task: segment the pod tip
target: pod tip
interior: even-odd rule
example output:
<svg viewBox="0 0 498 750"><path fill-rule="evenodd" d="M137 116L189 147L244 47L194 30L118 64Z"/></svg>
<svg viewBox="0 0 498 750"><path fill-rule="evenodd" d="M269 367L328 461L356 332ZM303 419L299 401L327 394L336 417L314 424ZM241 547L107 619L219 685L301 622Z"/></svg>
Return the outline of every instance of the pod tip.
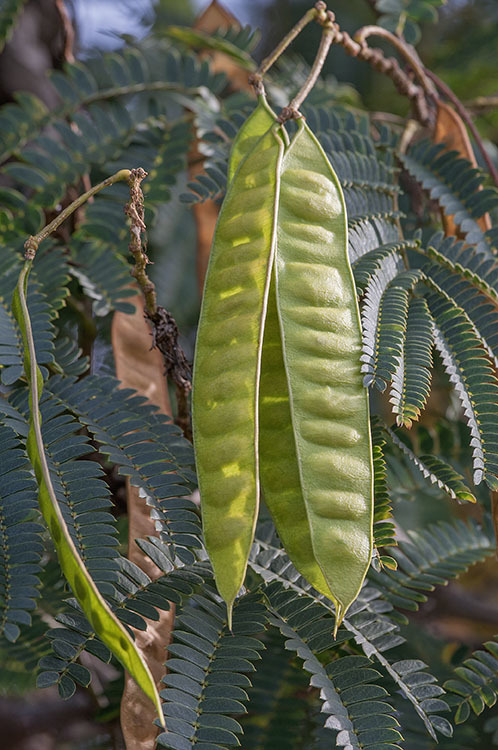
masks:
<svg viewBox="0 0 498 750"><path fill-rule="evenodd" d="M345 613L345 609L341 603L337 602L335 604L336 611L335 614L335 620L333 636L335 641L337 634L338 628L339 628L343 620Z"/></svg>
<svg viewBox="0 0 498 750"><path fill-rule="evenodd" d="M229 602L226 602L227 610L227 623L229 631L232 632L232 625L233 605L234 603L233 600Z"/></svg>
<svg viewBox="0 0 498 750"><path fill-rule="evenodd" d="M161 701L159 697L159 695L156 695L158 696L154 698L154 703L156 704L157 716L161 727L164 731L168 731L166 729L166 724Z"/></svg>

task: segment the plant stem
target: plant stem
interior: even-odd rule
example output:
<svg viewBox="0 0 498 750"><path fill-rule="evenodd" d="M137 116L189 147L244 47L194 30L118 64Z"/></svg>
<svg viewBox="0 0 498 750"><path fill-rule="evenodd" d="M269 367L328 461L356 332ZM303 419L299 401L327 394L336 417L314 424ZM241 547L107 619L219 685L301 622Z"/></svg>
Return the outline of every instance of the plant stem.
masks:
<svg viewBox="0 0 498 750"><path fill-rule="evenodd" d="M146 311L146 317L151 321L153 337L153 347L158 348L163 357L166 375L175 385L177 408L175 422L182 430L186 438L192 442L192 434L188 404L188 398L192 385L191 367L179 342L179 332L177 324L172 315L161 306L157 306L156 310L153 315Z"/></svg>
<svg viewBox="0 0 498 750"><path fill-rule="evenodd" d="M249 82L253 87L257 95L264 94L263 76L305 27L309 23L314 20L323 24L326 20L326 3L320 0L309 10L304 15L280 42L277 46L261 63L257 71L249 77Z"/></svg>
<svg viewBox="0 0 498 750"><path fill-rule="evenodd" d="M409 63L425 91L430 97L436 94L434 87L426 74L426 70L423 65L414 48L398 36L380 26L372 25L361 27L355 34L353 39L362 46L366 46L366 39L370 36L374 35L388 40L400 53L405 60Z"/></svg>
<svg viewBox="0 0 498 750"><path fill-rule="evenodd" d="M147 315L152 318L157 313L157 304L156 293L154 284L149 278L146 271L146 266L150 262L142 244L142 234L146 232L146 227L144 219L144 200L141 188L141 183L147 174L142 168L131 170L128 182L130 187L130 201L124 207L125 214L130 218L130 240L129 249L133 256L135 261L132 274L138 283L143 293L144 297Z"/></svg>
<svg viewBox="0 0 498 750"><path fill-rule="evenodd" d="M431 71L426 69L427 76L435 83L437 87L452 103L457 111L469 128L488 168L490 174L495 184L498 186L498 172L495 166L485 148L481 137L469 113L463 104L449 87L435 74Z"/></svg>
<svg viewBox="0 0 498 750"><path fill-rule="evenodd" d="M116 97L151 91L177 92L186 95L196 95L200 93L200 87L186 88L177 84L160 81L153 81L114 87L100 90L84 98L82 105L86 106L91 103Z"/></svg>
<svg viewBox="0 0 498 750"><path fill-rule="evenodd" d="M145 302L145 317L150 321L153 339L152 347L159 350L163 358L166 376L174 383L177 406L175 422L182 430L186 438L191 441L192 437L188 399L191 388L191 369L184 352L178 340L179 336L178 327L172 315L157 303L155 286L146 273L146 266L150 262L142 243L142 236L146 231L144 216L144 200L141 188L141 182L148 174L141 168L132 170L129 178L130 194L130 201L125 207L125 213L130 219L130 233L131 239L129 248L134 257L135 262L132 274L141 288Z"/></svg>
<svg viewBox="0 0 498 750"><path fill-rule="evenodd" d="M301 105L314 86L319 76L324 64L334 37L334 30L331 26L326 26L323 31L318 51L309 75L302 88L289 104L289 108L298 112Z"/></svg>
<svg viewBox="0 0 498 750"><path fill-rule="evenodd" d="M37 234L29 237L24 244L25 250L25 258L28 260L33 260L40 243L52 233L83 204L91 197L103 189L117 182L122 181L129 180L131 173L129 169L122 169L91 188L62 210L54 220L47 225Z"/></svg>
<svg viewBox="0 0 498 750"><path fill-rule="evenodd" d="M479 96L474 99L465 102L464 105L467 110L490 110L498 108L498 96L494 95L489 96Z"/></svg>
<svg viewBox="0 0 498 750"><path fill-rule="evenodd" d="M281 41L277 46L261 63L257 72L258 76L263 76L305 27L305 26L316 18L321 19L326 9L326 4L323 2L317 2L315 6L307 11L305 14L295 25Z"/></svg>
<svg viewBox="0 0 498 750"><path fill-rule="evenodd" d="M414 83L411 79L401 68L397 59L393 57L386 58L382 50L377 48L370 48L363 39L361 44L353 40L347 32L341 30L336 22L334 26L335 30L334 42L342 45L347 54L367 62L382 73L390 77L400 94L409 98L414 105L416 116L420 123L425 126L430 126L433 118L429 109L424 88ZM369 28L380 28L378 27L365 27Z"/></svg>

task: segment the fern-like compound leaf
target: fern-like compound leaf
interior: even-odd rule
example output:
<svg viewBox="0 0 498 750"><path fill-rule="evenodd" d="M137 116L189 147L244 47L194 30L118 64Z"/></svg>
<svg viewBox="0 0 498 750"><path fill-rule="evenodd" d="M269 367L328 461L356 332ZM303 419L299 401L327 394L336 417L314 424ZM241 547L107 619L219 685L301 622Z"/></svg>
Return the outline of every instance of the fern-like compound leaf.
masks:
<svg viewBox="0 0 498 750"><path fill-rule="evenodd" d="M388 381L397 364L396 354L399 349L399 338L395 337L398 332L403 334L403 317L406 313L407 301L405 291L395 292L389 296L401 297L396 303L392 312L384 302L384 293L401 270L401 261L399 257L389 254L382 260L378 269L374 274L371 279L364 296L361 317L363 338L362 371L366 373L364 380L364 386L376 385L381 391L385 390ZM385 368L379 371L378 362L380 354L379 333L384 317L388 318L385 325L385 336L395 348L389 347L385 354ZM391 317L395 317L395 321L391 324Z"/></svg>
<svg viewBox="0 0 498 750"><path fill-rule="evenodd" d="M371 431L372 437L374 473L374 523L373 527L374 545L377 555L372 557L372 563L376 569L380 569L384 566L391 568L396 568L396 561L391 557L382 553L382 548L396 545L395 530L392 520L392 509L387 480L387 473L383 450L386 442L382 427L376 420L372 419Z"/></svg>
<svg viewBox="0 0 498 750"><path fill-rule="evenodd" d="M461 501L476 502L476 498L466 484L463 476L441 458L431 455L427 455L417 456L395 431L388 427L384 426L388 438L391 442L403 455L409 461L411 466L419 472L426 479L437 486L453 499L457 499Z"/></svg>
<svg viewBox="0 0 498 750"><path fill-rule="evenodd" d="M421 412L425 407L430 390L432 365L432 353L434 338L433 321L424 298L412 297L409 302L406 324L406 333L396 370L393 374L390 395L392 410L396 417L397 424L409 427L419 418Z"/></svg>
<svg viewBox="0 0 498 750"><path fill-rule="evenodd" d="M0 636L14 643L20 634L20 625L31 625L31 612L36 606L36 600L39 596L38 588L40 583L38 575L41 570L40 564L43 551L43 540L36 498L36 484L29 470L29 462L14 431L8 425L0 425ZM3 406L0 402L0 413Z"/></svg>
<svg viewBox="0 0 498 750"><path fill-rule="evenodd" d="M467 571L470 566L493 554L494 550L494 536L489 518L486 518L484 526L479 526L473 519L467 523L459 520L450 523L442 522L417 532L408 531L409 541L402 542L397 549L393 549L392 554L399 566L396 571L385 571L380 575L371 569L369 577L380 590L383 596L395 606L406 610L417 611L420 605L427 600L426 592L433 591L436 586L445 585L454 578Z"/></svg>
<svg viewBox="0 0 498 750"><path fill-rule="evenodd" d="M447 151L443 144L433 144L429 141L421 141L409 150L407 154L400 154L399 158L401 163L429 194L432 199L436 200L448 216L452 216L454 221L460 228L469 244L475 244L479 250L491 258L492 254L490 247L491 238L479 226L477 219L498 205L498 192L492 188L479 189L482 185L484 178L481 173L455 151Z"/></svg>
<svg viewBox="0 0 498 750"><path fill-rule="evenodd" d="M495 639L484 643L482 648L473 652L471 657L464 660L462 664L455 668L454 677L445 682L445 688L457 696L456 702L455 719L456 724L460 724L466 721L471 714L480 715L486 707L494 706L498 697L498 644Z"/></svg>
<svg viewBox="0 0 498 750"><path fill-rule="evenodd" d="M429 292L426 297L430 310L435 322L435 345L440 354L447 373L461 402L472 435L474 478L474 484L478 484L484 479L491 488L498 488L498 444L496 438L496 428L498 417L498 382L491 363L473 326L465 312L450 299L437 292Z"/></svg>
<svg viewBox="0 0 498 750"><path fill-rule="evenodd" d="M233 611L232 632L228 628L226 607L209 587L205 587L202 595L194 595L178 616L173 643L169 648L168 673L162 680L165 686L161 693L168 731L158 736L157 745L175 750L194 750L198 748L240 745L238 737L243 728L230 714L240 715L246 712L247 689L251 687L250 674L255 671L254 663L261 658L259 653L265 646L256 636L264 631L266 624L266 611L257 594L249 594L236 600Z"/></svg>

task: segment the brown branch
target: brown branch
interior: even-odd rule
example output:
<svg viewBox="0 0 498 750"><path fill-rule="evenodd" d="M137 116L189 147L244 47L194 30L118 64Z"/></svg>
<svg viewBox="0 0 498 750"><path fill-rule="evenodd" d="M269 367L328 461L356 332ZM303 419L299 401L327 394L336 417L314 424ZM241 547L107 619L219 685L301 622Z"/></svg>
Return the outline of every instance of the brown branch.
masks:
<svg viewBox="0 0 498 750"><path fill-rule="evenodd" d="M110 186L119 181L129 180L131 172L127 169L123 169L112 175L88 190L71 203L56 216L56 218L35 235L29 237L24 244L25 252L25 258L29 260L34 258L40 243L45 239L53 232L82 205L91 197L106 187Z"/></svg>
<svg viewBox="0 0 498 750"><path fill-rule="evenodd" d="M373 111L369 113L370 119L376 121L387 122L395 126L404 127L406 120L405 118L395 114L387 112L379 111Z"/></svg>
<svg viewBox="0 0 498 750"><path fill-rule="evenodd" d="M416 118L425 126L430 126L433 118L430 112L424 88L416 84L401 68L398 61L392 57L386 58L381 49L369 47L364 40L360 43L353 40L347 32L341 31L338 23L334 24L335 31L334 42L342 45L347 54L367 62L380 72L390 77L399 93L409 98L414 107Z"/></svg>
<svg viewBox="0 0 498 750"><path fill-rule="evenodd" d="M73 26L65 5L64 0L55 0L55 5L61 19L64 33L64 48L63 55L65 62L74 63L75 59L73 52L75 35Z"/></svg>
<svg viewBox="0 0 498 750"><path fill-rule="evenodd" d="M366 39L370 36L374 35L388 40L392 44L411 67L419 80L427 95L432 96L436 93L434 87L427 76L427 72L414 48L401 38L384 28L376 25L369 25L361 28L355 33L354 38L361 46L366 46Z"/></svg>
<svg viewBox="0 0 498 750"><path fill-rule="evenodd" d="M130 232L131 240L128 248L135 258L135 265L131 272L142 290L144 296L147 314L151 316L155 314L157 307L155 286L148 276L146 270L146 266L150 262L142 243L142 236L147 231L144 219L144 200L141 188L141 183L148 174L141 168L131 170L128 182L130 189L130 201L124 207L125 214L130 218Z"/></svg>
<svg viewBox="0 0 498 750"><path fill-rule="evenodd" d="M465 102L464 105L467 110L474 110L479 111L492 110L498 108L498 95L492 95L490 96L479 96L471 100Z"/></svg>
<svg viewBox="0 0 498 750"><path fill-rule="evenodd" d="M178 341L179 332L178 327L172 315L162 307L157 305L155 286L147 275L146 266L150 262L142 243L142 236L146 231L144 216L144 202L141 183L147 174L142 168L131 170L129 179L130 193L130 200L125 207L125 213L130 219L130 231L131 239L129 248L134 257L135 262L132 274L142 290L145 300L145 316L151 322L153 339L152 348L156 348L161 352L165 367L165 374L176 386L177 414L174 422L180 426L186 438L192 440L188 402L188 398L191 388L191 369L184 352Z"/></svg>
<svg viewBox="0 0 498 750"><path fill-rule="evenodd" d="M254 88L256 94L260 94L264 93L263 76L282 54L292 42L311 21L315 20L319 23L326 21L326 3L320 0L309 10L304 15L280 42L277 46L261 63L256 72L249 77L249 82Z"/></svg>
<svg viewBox="0 0 498 750"><path fill-rule="evenodd" d="M324 28L321 39L318 51L309 74L303 86L290 103L288 107L283 108L279 118L279 122L285 122L286 120L300 116L299 111L301 105L314 86L321 72L334 37L334 30L333 25L334 17L331 11L327 12L328 19L328 23L324 24Z"/></svg>
<svg viewBox="0 0 498 750"><path fill-rule="evenodd" d="M304 15L280 42L277 46L261 63L257 72L261 76L263 76L305 27L309 23L315 19L320 20L324 19L324 15L326 10L326 3L320 1L312 8L307 11Z"/></svg>
<svg viewBox="0 0 498 750"><path fill-rule="evenodd" d="M471 116L463 104L449 86L445 83L435 74L426 68L426 74L436 85L439 90L443 93L445 97L451 101L460 116L464 121L470 130L488 168L490 174L495 184L498 186L498 172L485 148L481 137L473 121Z"/></svg>
<svg viewBox="0 0 498 750"><path fill-rule="evenodd" d="M188 399L192 386L191 382L192 378L190 365L181 346L178 341L179 329L172 315L162 307L158 306L153 316L146 310L146 317L151 321L153 330L153 347L157 347L163 356L166 376L172 380L175 385L176 392L177 410L175 422L183 431L185 437L191 441L192 437Z"/></svg>

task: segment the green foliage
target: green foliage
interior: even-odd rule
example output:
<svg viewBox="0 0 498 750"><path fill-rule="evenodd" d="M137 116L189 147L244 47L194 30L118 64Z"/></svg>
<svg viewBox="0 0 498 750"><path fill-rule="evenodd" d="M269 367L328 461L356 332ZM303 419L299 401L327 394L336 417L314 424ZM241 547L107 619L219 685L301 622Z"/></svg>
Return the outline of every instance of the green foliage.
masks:
<svg viewBox="0 0 498 750"><path fill-rule="evenodd" d="M470 565L477 563L493 553L492 531L488 517L485 526L480 528L474 521L467 524L460 521L449 523L441 523L419 531L408 531L410 541L402 544L399 549L391 551L398 564L397 571L386 571L381 575L371 569L369 577L380 589L383 596L395 606L405 610L416 611L427 599L425 592L433 591L436 586L442 585L466 571Z"/></svg>
<svg viewBox="0 0 498 750"><path fill-rule="evenodd" d="M484 178L481 173L455 151L446 151L443 144L432 144L428 141L422 141L411 148L407 154L399 154L399 160L403 166L440 206L448 216L452 216L455 223L460 229L469 244L473 245L489 258L493 257L491 248L496 248L496 236L492 229L487 232L482 230L476 220L492 209L498 207L498 191L493 188L482 188Z"/></svg>
<svg viewBox="0 0 498 750"><path fill-rule="evenodd" d="M398 433L386 426L383 427L389 439L392 443L409 461L411 466L418 470L424 478L429 480L432 484L436 484L440 489L447 493L451 498L475 502L475 497L466 485L463 477L451 466L439 457L431 455L416 456L402 437L402 433Z"/></svg>
<svg viewBox="0 0 498 750"><path fill-rule="evenodd" d="M498 686L498 646L494 640L483 643L484 649L476 650L471 657L463 661L462 665L455 669L455 677L445 683L445 688L458 696L454 721L458 724L465 722L473 711L475 715L480 715L486 707L491 707L496 703Z"/></svg>
<svg viewBox="0 0 498 750"><path fill-rule="evenodd" d="M13 30L18 17L21 13L26 0L6 0L2 3L2 7L0 10L0 52L1 52Z"/></svg>
<svg viewBox="0 0 498 750"><path fill-rule="evenodd" d="M254 636L264 629L266 612L257 595L247 595L238 600L234 607L231 632L228 627L226 608L212 589L205 587L203 595L194 595L178 616L175 638L179 642L169 647L168 672L162 681L166 686L161 692L168 730L158 737L158 745L177 750L190 750L198 745L239 745L237 736L243 729L229 714L245 713L246 691L251 685L249 675L256 669L254 662L261 658L259 652L265 645Z"/></svg>
<svg viewBox="0 0 498 750"><path fill-rule="evenodd" d="M411 44L415 44L420 40L421 32L419 24L424 23L435 23L439 17L436 8L444 4L446 0L374 0L375 9L380 15L378 21L380 25L392 32L402 36Z"/></svg>
<svg viewBox="0 0 498 750"><path fill-rule="evenodd" d="M43 550L42 527L39 522L39 516L36 498L36 486L28 469L29 465L27 457L14 431L7 424L0 426L0 474L1 478L0 503L0 634L10 642L15 642L20 634L20 625L31 625L30 611L35 609L38 595L40 564Z"/></svg>
<svg viewBox="0 0 498 750"><path fill-rule="evenodd" d="M384 565L391 568L396 566L396 562L393 558L383 554L380 548L396 545L394 526L392 522L392 510L387 477L386 464L384 458L384 449L386 442L381 425L373 418L371 426L373 456L374 478L374 521L373 532L375 549L378 555L378 560L375 554L372 558L372 565L377 569Z"/></svg>
<svg viewBox="0 0 498 750"><path fill-rule="evenodd" d="M406 322L406 331L405 336L392 379L392 386L390 391L392 410L396 417L397 424L411 427L413 421L418 420L421 412L426 405L430 390L433 361L432 354L434 339L433 325L426 299L413 297L409 300Z"/></svg>

